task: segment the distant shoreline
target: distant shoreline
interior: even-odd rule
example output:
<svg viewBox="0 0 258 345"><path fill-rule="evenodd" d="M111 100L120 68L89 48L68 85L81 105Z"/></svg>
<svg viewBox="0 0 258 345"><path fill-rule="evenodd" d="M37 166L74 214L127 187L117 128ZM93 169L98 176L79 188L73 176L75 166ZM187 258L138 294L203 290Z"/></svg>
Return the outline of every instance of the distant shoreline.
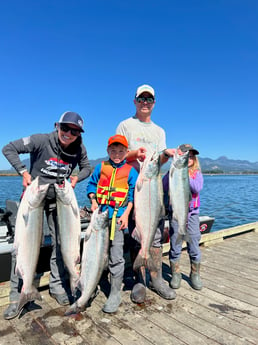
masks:
<svg viewBox="0 0 258 345"><path fill-rule="evenodd" d="M258 175L258 172L231 172L219 173L203 172L202 174L206 176L211 176L232 175ZM0 177L7 177L20 176L19 174L15 173L0 173Z"/></svg>
<svg viewBox="0 0 258 345"><path fill-rule="evenodd" d="M0 173L0 176L21 176L19 174L15 173Z"/></svg>

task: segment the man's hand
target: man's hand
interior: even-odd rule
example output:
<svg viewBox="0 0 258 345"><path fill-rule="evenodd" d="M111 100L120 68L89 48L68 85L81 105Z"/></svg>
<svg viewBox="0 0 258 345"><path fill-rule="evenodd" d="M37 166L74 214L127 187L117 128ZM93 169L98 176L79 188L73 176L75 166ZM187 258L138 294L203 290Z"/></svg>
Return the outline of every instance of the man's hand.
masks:
<svg viewBox="0 0 258 345"><path fill-rule="evenodd" d="M29 171L25 171L25 173L24 171L22 175L23 177L23 185L25 188L29 185L31 184L31 175L27 172Z"/></svg>
<svg viewBox="0 0 258 345"><path fill-rule="evenodd" d="M137 159L142 162L145 160L146 156L146 154L147 150L145 148L141 147L137 150Z"/></svg>

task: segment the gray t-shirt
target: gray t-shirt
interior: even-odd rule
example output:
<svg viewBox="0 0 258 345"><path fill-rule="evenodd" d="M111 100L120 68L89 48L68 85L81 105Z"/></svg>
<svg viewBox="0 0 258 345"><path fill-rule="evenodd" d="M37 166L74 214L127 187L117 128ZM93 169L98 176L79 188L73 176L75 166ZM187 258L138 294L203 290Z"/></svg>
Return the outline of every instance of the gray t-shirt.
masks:
<svg viewBox="0 0 258 345"><path fill-rule="evenodd" d="M127 139L129 147L129 150L135 150L143 146L147 151L147 155L151 155L154 152L160 152L166 149L166 138L165 131L160 127L153 122L141 122L138 118L134 116L127 119L121 122L120 123L117 128L116 131L117 134L124 135ZM137 170L139 170L139 166L134 165Z"/></svg>

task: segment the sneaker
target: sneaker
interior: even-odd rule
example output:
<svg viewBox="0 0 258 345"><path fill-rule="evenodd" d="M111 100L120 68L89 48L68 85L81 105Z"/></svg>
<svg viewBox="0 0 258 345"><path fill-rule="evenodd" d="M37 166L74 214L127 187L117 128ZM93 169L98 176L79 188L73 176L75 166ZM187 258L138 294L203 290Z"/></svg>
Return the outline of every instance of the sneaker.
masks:
<svg viewBox="0 0 258 345"><path fill-rule="evenodd" d="M50 293L50 296L56 300L58 304L62 305L60 306L65 306L70 304L69 298L68 298L67 294L58 294Z"/></svg>

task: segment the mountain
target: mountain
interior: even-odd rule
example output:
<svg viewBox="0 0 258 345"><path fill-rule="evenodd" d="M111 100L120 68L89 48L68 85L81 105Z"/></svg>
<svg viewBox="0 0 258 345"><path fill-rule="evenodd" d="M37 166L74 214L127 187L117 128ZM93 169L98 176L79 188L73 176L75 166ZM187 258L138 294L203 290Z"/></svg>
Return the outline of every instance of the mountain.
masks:
<svg viewBox="0 0 258 345"><path fill-rule="evenodd" d="M252 163L246 160L237 160L229 159L224 156L222 156L214 160L209 158L201 158L200 156L200 162L202 169L202 171L214 171L214 172L219 170L227 173L242 172L258 172L258 162L256 162Z"/></svg>
<svg viewBox="0 0 258 345"><path fill-rule="evenodd" d="M210 158L205 158L199 157L200 164L203 172L216 173L220 172L227 173L241 173L245 172L251 173L255 172L258 173L258 162L253 163L246 160L236 160L230 159L224 156L222 156L214 160ZM93 168L102 161L107 159L109 157L100 158L93 160L89 160L90 164ZM162 167L162 171L164 172L168 170L170 165L170 160ZM29 159L25 159L23 162L29 169L29 163L30 163ZM12 168L4 172L12 171L13 173L14 169Z"/></svg>
<svg viewBox="0 0 258 345"><path fill-rule="evenodd" d="M203 174L204 173L228 173L226 174L235 173L258 173L258 162L256 162L252 163L246 160L237 160L229 159L224 156L222 156L214 160L210 158L205 158L199 157L199 159ZM169 160L162 168L162 172L166 172L169 168L171 164Z"/></svg>

